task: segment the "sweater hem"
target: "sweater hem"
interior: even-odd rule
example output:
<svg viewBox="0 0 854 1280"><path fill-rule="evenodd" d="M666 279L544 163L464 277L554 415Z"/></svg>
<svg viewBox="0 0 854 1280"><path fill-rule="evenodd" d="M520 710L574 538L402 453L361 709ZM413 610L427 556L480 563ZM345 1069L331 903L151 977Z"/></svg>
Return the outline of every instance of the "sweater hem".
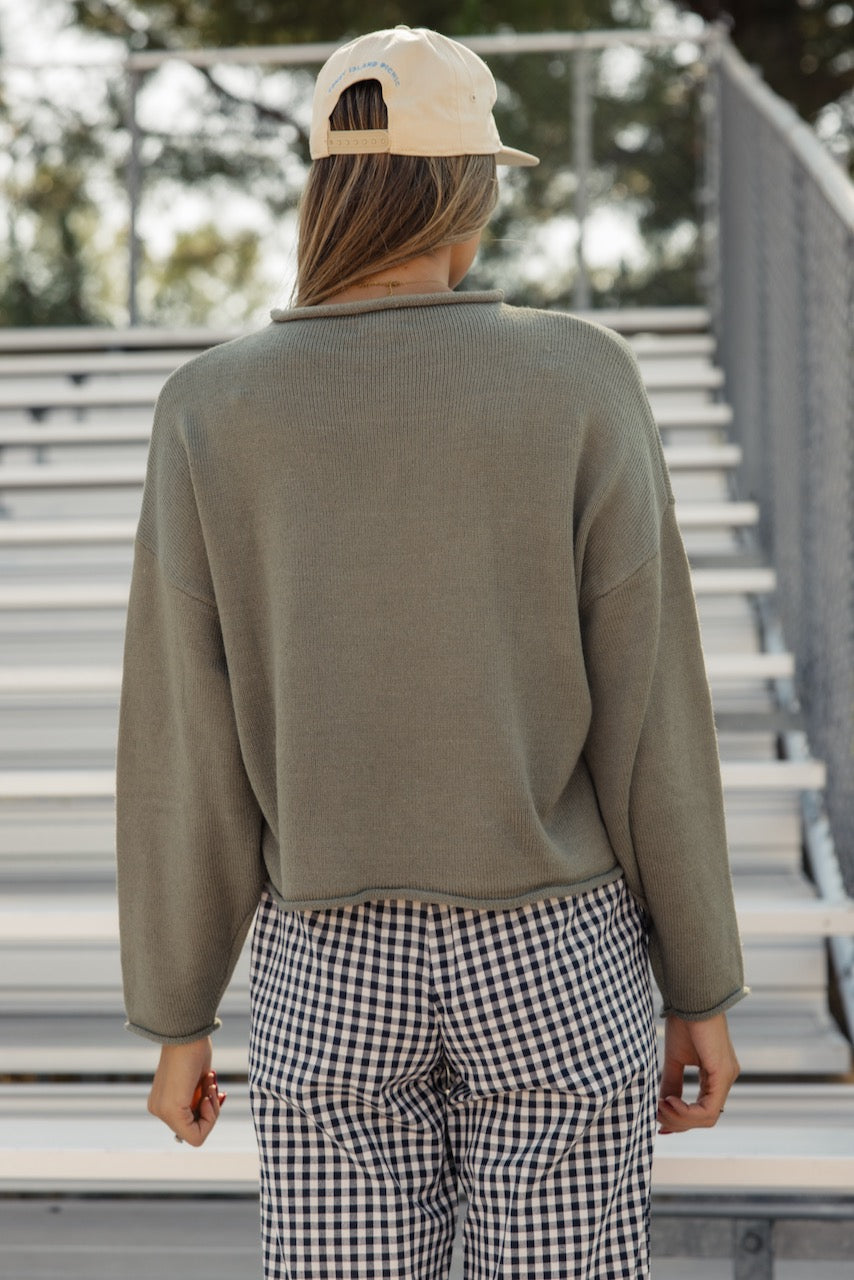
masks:
<svg viewBox="0 0 854 1280"><path fill-rule="evenodd" d="M542 886L505 898L476 898L433 888L410 886L374 886L349 895L323 899L286 899L268 879L266 887L281 909L287 911L324 910L348 906L372 900L410 900L452 905L477 910L489 909L506 910L544 899L573 897L617 880L623 876L621 867L616 865L606 871L579 882Z"/></svg>
<svg viewBox="0 0 854 1280"><path fill-rule="evenodd" d="M687 1021L700 1021L708 1019L728 1009L751 993L751 989L746 986L741 986L724 1000L710 1009L698 1012L686 1012L664 1004L660 1011L660 1017L674 1016Z"/></svg>
<svg viewBox="0 0 854 1280"><path fill-rule="evenodd" d="M142 1037L161 1044L171 1044L175 1045L195 1042L205 1038L222 1026L221 1018L216 1017L213 1022L206 1027L194 1032L176 1036L167 1036L128 1021L124 1025L125 1029Z"/></svg>

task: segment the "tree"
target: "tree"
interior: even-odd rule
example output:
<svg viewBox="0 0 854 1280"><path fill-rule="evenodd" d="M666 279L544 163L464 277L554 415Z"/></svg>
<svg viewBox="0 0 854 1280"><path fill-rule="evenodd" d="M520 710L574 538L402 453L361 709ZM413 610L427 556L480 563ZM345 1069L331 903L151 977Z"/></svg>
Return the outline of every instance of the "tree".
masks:
<svg viewBox="0 0 854 1280"><path fill-rule="evenodd" d="M593 57L593 165L588 184L590 214L624 215L623 226L635 228L643 254L615 248L591 273L593 300L601 305L697 302L700 249L695 195L702 145L697 104L705 67L682 50L651 53L619 85L609 84L608 57ZM354 0L252 0L67 0L70 22L132 50L342 41L364 30L408 21L459 36L487 32L648 27L667 0L425 0L416 10L395 0L356 4ZM315 69L251 74L221 67L190 72L193 102L184 119L146 119L147 89L161 81L142 78L143 162L149 211L155 198L167 209L191 191L209 191L216 214L246 190L284 226L291 219L309 158L304 106ZM16 217L11 218L5 270L0 277L0 320L9 323L83 323L115 313L110 264L94 253L87 233L98 213L90 178L97 166L112 165L116 185L124 185L123 160L109 142L125 135L125 103L118 91L107 93L97 127L71 108L51 133L32 120L29 158L22 155ZM519 54L489 58L502 90L495 112L505 141L541 155L537 169L502 171L502 198L468 286L502 285L511 301L564 306L572 297L575 175L571 160L572 58ZM733 39L773 85L813 117L850 86L852 71L845 63L847 5L827 0L727 1ZM201 225L177 231L171 255L146 253L143 263L144 318L197 323L206 308L200 263L211 271L216 296L244 297L244 314L256 303L266 262L258 231L213 229L213 213L200 216ZM709 18L727 16L717 0L679 0L682 9Z"/></svg>
<svg viewBox="0 0 854 1280"><path fill-rule="evenodd" d="M108 286L95 245L96 204L87 186L87 170L100 159L100 147L80 116L64 114L48 123L10 103L0 98L0 137L5 160L6 246L0 264L0 324L8 326L97 323L105 321L103 306Z"/></svg>
<svg viewBox="0 0 854 1280"><path fill-rule="evenodd" d="M849 3L834 0L679 0L681 8L695 12L707 22L721 21L728 25L733 42L748 62L760 68L765 79L773 90L791 103L810 124L815 124L822 110L830 104L839 103L854 91L854 9ZM847 102L848 138L854 137L854 108Z"/></svg>
<svg viewBox="0 0 854 1280"><path fill-rule="evenodd" d="M696 229L697 92L700 82L696 70L677 65L670 53L649 57L637 92L597 92L590 209L614 203L639 226L646 250L644 264L616 262L592 272L593 292L598 301L695 301L699 247ZM90 30L119 38L135 49L341 41L366 29L408 21L461 35L505 29L538 30L648 26L653 0L521 0L503 4L436 0L420 5L415 19L409 6L392 1L371 5L325 0L310 7L294 3L244 3L238 0L72 0L76 21ZM547 242L562 225L566 242L572 220L575 179L571 164L572 59L525 54L490 59L503 90L495 111L503 138L542 157L538 169L502 173L502 201L490 227L468 287L501 284L510 300L548 306L566 304L572 289L576 263L569 248L546 270L536 270L535 241ZM228 159L217 144L197 135L188 149L176 134L164 129L147 136L146 170L179 185L230 178L260 193L280 218L292 211L301 183L276 183L276 164L256 150ZM215 114L252 130L256 140L284 140L305 171L309 161L305 124L289 104L268 93L236 91L220 70L202 72L209 95L199 112L210 119ZM315 67L305 73L307 98ZM601 59L593 59L594 89ZM662 127L666 118L668 142L663 144Z"/></svg>

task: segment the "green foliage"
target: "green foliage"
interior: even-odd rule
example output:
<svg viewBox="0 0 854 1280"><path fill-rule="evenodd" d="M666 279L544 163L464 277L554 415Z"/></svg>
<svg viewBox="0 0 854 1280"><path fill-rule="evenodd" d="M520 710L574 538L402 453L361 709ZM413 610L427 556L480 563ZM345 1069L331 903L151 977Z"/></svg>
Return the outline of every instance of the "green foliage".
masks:
<svg viewBox="0 0 854 1280"><path fill-rule="evenodd" d="M680 7L697 13L707 21L725 20L731 27L731 37L747 61L759 68L770 87L793 105L808 122L814 123L822 109L854 90L854 11L849 0L755 0L679 0Z"/></svg>
<svg viewBox="0 0 854 1280"><path fill-rule="evenodd" d="M72 0L76 21L92 30L113 34L134 33L150 47L267 45L343 40L365 31L398 25L427 26L453 36L509 29L524 31L600 29L617 25L646 25L649 10L642 0L624 0L634 16L614 21L610 0L421 0L416 4L386 0L316 0L309 6L301 0Z"/></svg>
<svg viewBox="0 0 854 1280"><path fill-rule="evenodd" d="M99 297L105 289L100 265L91 249L97 209L86 188L85 169L96 149L94 141L80 121L68 121L62 139L38 139L6 118L3 122L10 170L5 189L9 204L6 228L6 252L0 264L0 324L9 326L104 323Z"/></svg>
<svg viewBox="0 0 854 1280"><path fill-rule="evenodd" d="M152 323L168 322L180 314L182 324L208 325L214 317L221 326L241 322L247 302L259 306L264 300L260 288L250 284L256 274L259 258L258 235L246 230L228 237L211 222L190 231L179 233L171 252L163 259L149 259L146 264L144 297L146 316Z"/></svg>
<svg viewBox="0 0 854 1280"><path fill-rule="evenodd" d="M120 230L104 234L100 189L123 190L126 141L121 82L108 87L99 109L56 109L50 119L17 115L0 88L0 129L9 163L6 247L0 262L0 324L102 323L120 316L127 249ZM702 144L698 104L705 70L662 51L645 54L639 71L616 86L607 83L606 58L591 54L593 162L588 184L588 209L624 213L643 239L643 261L612 249L607 266L594 263L590 272L594 305L637 305L697 302L700 259L697 200ZM420 3L280 0L68 0L69 20L87 31L118 39L131 50L340 41L370 29L406 22L459 36L484 32L647 27L662 0L424 0ZM501 172L502 198L466 287L501 286L512 301L549 307L571 304L575 272L572 238L576 184L572 145L573 61L569 56L497 55L488 59L501 88L496 114L503 139L541 156L539 168ZM214 206L247 192L277 220L292 215L308 160L308 135L291 86L316 71L262 72L239 80L217 68L189 73L198 82L191 112L145 132L141 151L145 207L198 190ZM841 0L674 0L709 20L732 14L734 41L775 87L810 119L854 85L850 4ZM203 225L178 235L169 251L142 253L141 318L151 322L205 323L214 311L236 323L264 302L268 286L258 231L227 232L203 215Z"/></svg>

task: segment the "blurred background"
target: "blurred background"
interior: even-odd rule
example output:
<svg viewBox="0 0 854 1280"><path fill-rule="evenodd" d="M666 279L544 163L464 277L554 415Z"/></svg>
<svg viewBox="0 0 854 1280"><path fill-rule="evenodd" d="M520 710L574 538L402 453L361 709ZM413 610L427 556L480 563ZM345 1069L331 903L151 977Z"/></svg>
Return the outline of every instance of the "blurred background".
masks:
<svg viewBox="0 0 854 1280"><path fill-rule="evenodd" d="M286 304L293 281L295 209L307 169L311 88L326 51L288 51L288 46L344 40L367 29L404 22L465 36L620 29L684 37L661 48L622 44L577 55L565 49L485 53L500 86L496 113L502 137L541 156L538 169L501 172L501 202L466 288L502 287L510 302L541 306L691 305L703 299L703 93L709 69L695 38L709 21L722 21L745 59L811 124L841 167L854 168L854 11L847 0L681 0L521 0L407 3L319 0L312 4L199 0L0 0L0 325L146 324L242 326L266 322L269 306ZM200 67L167 52L246 47L247 65L213 61ZM579 240L582 227L584 269L579 279Z"/></svg>

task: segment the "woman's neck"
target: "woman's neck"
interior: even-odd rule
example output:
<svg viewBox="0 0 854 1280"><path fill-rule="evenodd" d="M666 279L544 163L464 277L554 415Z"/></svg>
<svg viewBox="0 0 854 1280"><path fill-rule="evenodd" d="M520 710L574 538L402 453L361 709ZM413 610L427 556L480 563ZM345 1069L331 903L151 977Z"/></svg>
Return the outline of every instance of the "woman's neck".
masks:
<svg viewBox="0 0 854 1280"><path fill-rule="evenodd" d="M324 301L333 303L382 297L442 292L451 292L451 247L443 247L428 255L422 255L407 262L369 274L364 279L328 297Z"/></svg>

